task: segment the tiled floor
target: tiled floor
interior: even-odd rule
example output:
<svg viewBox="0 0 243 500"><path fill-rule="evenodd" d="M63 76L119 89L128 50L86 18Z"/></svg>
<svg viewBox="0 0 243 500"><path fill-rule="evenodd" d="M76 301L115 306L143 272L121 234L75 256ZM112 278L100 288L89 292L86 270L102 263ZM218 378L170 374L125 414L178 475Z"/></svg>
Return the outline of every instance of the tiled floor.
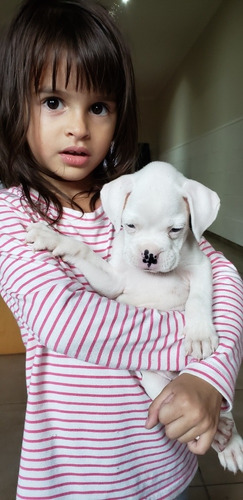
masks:
<svg viewBox="0 0 243 500"><path fill-rule="evenodd" d="M24 371L24 355L20 354L18 355L12 355L0 356L0 444L0 500L15 500L15 494L22 433L26 398ZM238 473L235 475L229 472L225 472L219 463L215 452L211 449L206 455L199 458L199 470L189 490L189 500L243 500L243 473ZM224 241L219 241L214 236L209 234L208 238L216 248L220 249L236 266L243 276L243 253L242 248L234 245L230 246ZM243 435L243 365L237 381L234 409L234 415L239 432Z"/></svg>

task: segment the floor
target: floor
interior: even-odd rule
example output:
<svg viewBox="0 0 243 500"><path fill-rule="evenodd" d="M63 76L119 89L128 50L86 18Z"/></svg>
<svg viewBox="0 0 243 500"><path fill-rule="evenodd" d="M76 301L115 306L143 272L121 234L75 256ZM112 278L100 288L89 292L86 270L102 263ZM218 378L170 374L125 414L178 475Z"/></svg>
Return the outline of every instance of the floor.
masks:
<svg viewBox="0 0 243 500"><path fill-rule="evenodd" d="M19 354L15 355L5 355L0 356L0 378L1 382L0 399L0 480L0 500L15 500L16 485L25 407L26 395L24 373L24 355ZM242 500L243 496L243 473L234 474L223 470L218 461L216 453L211 449L206 455L199 458L199 470L189 490L189 500ZM230 245L224 240L219 240L209 233L207 237L212 244L223 252L236 266L243 277L243 253L242 248L235 245ZM237 381L234 409L234 415L239 432L243 435L243 365Z"/></svg>

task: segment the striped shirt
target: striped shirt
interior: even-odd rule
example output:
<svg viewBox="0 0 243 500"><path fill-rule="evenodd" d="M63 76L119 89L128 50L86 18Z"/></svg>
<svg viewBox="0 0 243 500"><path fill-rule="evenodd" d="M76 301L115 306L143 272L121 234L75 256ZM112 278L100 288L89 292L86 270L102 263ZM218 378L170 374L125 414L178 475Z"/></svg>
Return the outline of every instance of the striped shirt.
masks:
<svg viewBox="0 0 243 500"><path fill-rule="evenodd" d="M141 385L140 369L178 370L198 376L214 385L225 398L225 408L231 409L235 382L242 356L242 327L243 295L242 282L233 265L217 252L203 238L200 249L210 258L213 271L213 317L220 339L219 348L211 357L200 362L184 355L183 336L184 315L180 312L166 312L132 307L109 300L95 293L79 271L46 251L33 253L31 247L25 244L26 228L30 222L40 220L39 215L33 212L26 203L20 203L21 191L18 187L0 191L0 260L1 294L18 322L26 349L26 375L28 395L17 492L17 500L41 499L114 500L152 500L173 499L189 484L197 468L196 456L190 453L186 445L168 439L161 424L149 431L144 427L150 402ZM60 232L84 241L104 259L109 259L114 233L112 226L101 207L94 212L83 214L65 207L63 217L57 227ZM56 208L51 207L49 212L54 213Z"/></svg>

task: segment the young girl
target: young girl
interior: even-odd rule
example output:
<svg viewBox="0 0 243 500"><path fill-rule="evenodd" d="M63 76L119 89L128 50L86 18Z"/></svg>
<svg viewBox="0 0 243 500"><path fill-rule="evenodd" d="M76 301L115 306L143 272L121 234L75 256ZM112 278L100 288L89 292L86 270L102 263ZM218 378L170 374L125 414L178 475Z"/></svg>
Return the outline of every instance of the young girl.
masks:
<svg viewBox="0 0 243 500"><path fill-rule="evenodd" d="M31 221L46 220L62 233L84 240L105 259L109 258L114 232L100 205L99 192L104 183L130 170L134 164L137 139L135 96L133 71L128 50L112 19L102 7L85 0L27 0L22 6L2 45L0 73L1 98L0 129L0 179L7 188L0 193L0 252L1 294L17 319L26 348L26 374L28 397L17 493L17 499L58 499L97 500L112 499L157 500L178 498L193 478L197 467L196 454L205 452L210 445L217 426L220 405L231 409L235 382L241 358L241 343L242 313L240 307L243 284L234 268L203 239L201 247L211 260L214 279L214 319L221 342L216 353L202 362L186 357L183 350L183 314L175 312L161 314L154 310L132 308L97 295L78 271L47 252L33 252L25 243L26 229ZM182 374L168 386L153 404L147 421L150 400L140 385L140 369L182 370Z"/></svg>

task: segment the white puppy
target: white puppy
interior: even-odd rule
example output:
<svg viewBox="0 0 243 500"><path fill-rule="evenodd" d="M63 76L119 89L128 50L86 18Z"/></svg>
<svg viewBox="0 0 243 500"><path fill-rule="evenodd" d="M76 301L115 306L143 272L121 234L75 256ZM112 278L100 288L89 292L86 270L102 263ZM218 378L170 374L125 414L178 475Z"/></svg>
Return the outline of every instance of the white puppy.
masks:
<svg viewBox="0 0 243 500"><path fill-rule="evenodd" d="M211 267L209 260L200 250L198 243L203 233L216 218L220 203L217 194L196 181L187 179L168 163L154 162L133 174L123 176L105 185L101 192L101 199L105 212L112 222L116 231L111 258L109 262L104 261L84 243L59 234L41 223L32 224L28 230L26 241L33 244L34 250L50 249L55 256L61 256L66 261L80 269L94 289L100 294L132 305L155 308L162 311L169 310L185 310L185 351L198 359L207 357L217 348L218 340L212 320L212 290ZM243 456L242 441L235 428L232 437L224 451L219 453L219 458L222 465L235 472L238 468L243 470ZM163 372L143 372L143 386L152 400L159 394L168 381ZM218 451L233 427L233 419L230 414L226 420L221 420L219 432L216 439L219 443Z"/></svg>

